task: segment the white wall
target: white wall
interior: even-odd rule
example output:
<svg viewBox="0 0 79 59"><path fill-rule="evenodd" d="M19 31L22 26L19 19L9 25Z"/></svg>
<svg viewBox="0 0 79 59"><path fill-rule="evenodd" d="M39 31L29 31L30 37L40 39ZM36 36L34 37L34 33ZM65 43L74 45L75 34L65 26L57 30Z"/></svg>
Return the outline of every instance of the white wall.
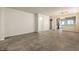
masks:
<svg viewBox="0 0 79 59"><path fill-rule="evenodd" d="M15 10L15 9L11 9L11 8L0 8L0 40L3 40L4 39L4 37L8 37L8 36L14 36L14 35L25 34L25 33L31 33L31 32L35 32L35 30L36 29L35 26L37 26L35 24L39 25L37 24L39 22L35 20L38 20L39 17L43 16L43 31L49 30L49 16L43 15L41 13L40 15L37 14L36 16L37 18L35 19L35 14L29 13L28 12L23 12L23 11ZM36 21L37 23L34 22ZM37 28L38 29L38 28ZM37 30L36 31L37 31Z"/></svg>
<svg viewBox="0 0 79 59"><path fill-rule="evenodd" d="M49 30L49 16L41 14L38 14L38 32L42 31L46 31Z"/></svg>
<svg viewBox="0 0 79 59"><path fill-rule="evenodd" d="M1 29L2 31L2 26L1 21L2 23L1 16L1 7L0 10L0 41L2 38L2 32Z"/></svg>
<svg viewBox="0 0 79 59"><path fill-rule="evenodd" d="M4 16L5 20L5 37L16 35L27 33L34 32L35 30L35 25L34 14L21 11L13 9L7 8L5 8Z"/></svg>
<svg viewBox="0 0 79 59"><path fill-rule="evenodd" d="M4 40L4 11L3 13L4 9L3 11L4 8L0 8L0 40Z"/></svg>
<svg viewBox="0 0 79 59"><path fill-rule="evenodd" d="M35 14L35 32L38 32L38 14Z"/></svg>

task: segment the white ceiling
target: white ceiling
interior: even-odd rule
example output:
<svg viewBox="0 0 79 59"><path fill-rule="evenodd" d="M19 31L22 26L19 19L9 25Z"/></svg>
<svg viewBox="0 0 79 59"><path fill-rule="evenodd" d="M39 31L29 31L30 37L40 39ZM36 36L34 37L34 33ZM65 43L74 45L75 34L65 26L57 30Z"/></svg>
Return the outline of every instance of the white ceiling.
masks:
<svg viewBox="0 0 79 59"><path fill-rule="evenodd" d="M40 13L50 16L57 15L61 14L65 12L66 14L66 12L69 13L74 13L78 12L78 10L79 8L75 7L10 7L12 8L23 11L34 13Z"/></svg>

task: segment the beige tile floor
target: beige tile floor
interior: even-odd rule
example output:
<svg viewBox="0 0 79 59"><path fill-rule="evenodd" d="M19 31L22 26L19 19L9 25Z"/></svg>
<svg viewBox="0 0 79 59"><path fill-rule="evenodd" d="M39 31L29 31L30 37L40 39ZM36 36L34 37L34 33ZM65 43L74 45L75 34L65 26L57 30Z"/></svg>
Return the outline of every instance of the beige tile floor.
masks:
<svg viewBox="0 0 79 59"><path fill-rule="evenodd" d="M67 32L52 31L46 31L44 32L36 33L32 33L20 35L16 36L10 37L7 39L3 41L0 41L0 50L3 51L79 51L79 33Z"/></svg>

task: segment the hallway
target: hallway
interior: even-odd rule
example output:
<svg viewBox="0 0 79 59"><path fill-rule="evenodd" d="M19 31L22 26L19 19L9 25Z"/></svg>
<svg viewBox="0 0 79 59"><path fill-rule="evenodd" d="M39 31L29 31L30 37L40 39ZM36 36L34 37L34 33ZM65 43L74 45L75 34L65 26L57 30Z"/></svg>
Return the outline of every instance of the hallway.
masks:
<svg viewBox="0 0 79 59"><path fill-rule="evenodd" d="M64 32L66 31L61 32L55 31L47 31L43 32L37 33L32 33L20 35L12 37L10 37L7 39L3 41L0 41L0 50L7 51L7 50L10 51L79 51L79 33L69 32Z"/></svg>

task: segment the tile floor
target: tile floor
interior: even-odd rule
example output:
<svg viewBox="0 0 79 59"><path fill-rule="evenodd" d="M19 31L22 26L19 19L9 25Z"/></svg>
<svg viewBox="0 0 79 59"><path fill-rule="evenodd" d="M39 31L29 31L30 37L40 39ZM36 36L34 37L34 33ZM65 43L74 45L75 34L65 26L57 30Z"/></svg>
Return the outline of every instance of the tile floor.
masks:
<svg viewBox="0 0 79 59"><path fill-rule="evenodd" d="M47 31L43 32L37 33L32 33L20 35L15 36L7 38L6 40L0 41L0 50L3 51L79 51L79 33L67 32L63 31L65 32L53 31Z"/></svg>

